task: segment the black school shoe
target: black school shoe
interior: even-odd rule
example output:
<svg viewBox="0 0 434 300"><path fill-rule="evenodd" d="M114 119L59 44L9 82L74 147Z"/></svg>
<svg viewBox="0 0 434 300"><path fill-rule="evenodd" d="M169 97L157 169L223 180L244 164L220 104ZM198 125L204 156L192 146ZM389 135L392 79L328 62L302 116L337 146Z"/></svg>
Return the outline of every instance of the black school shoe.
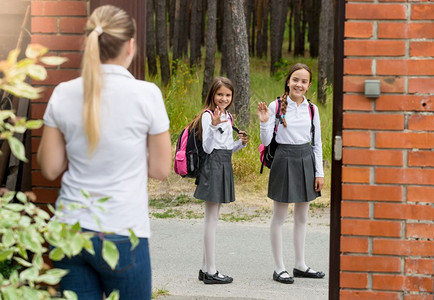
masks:
<svg viewBox="0 0 434 300"><path fill-rule="evenodd" d="M198 278L200 281L203 281L204 275L205 274L200 268Z"/></svg>
<svg viewBox="0 0 434 300"><path fill-rule="evenodd" d="M219 272L217 271L216 273L212 275L207 273L204 273L203 282L206 284L227 284L232 282L233 280L233 278L226 275L221 275L224 277L219 277Z"/></svg>
<svg viewBox="0 0 434 300"><path fill-rule="evenodd" d="M288 284L292 284L294 283L294 279L291 277L281 277L281 275L285 273L289 275L289 273L285 270L277 274L275 270L273 274L273 280L281 283Z"/></svg>
<svg viewBox="0 0 434 300"><path fill-rule="evenodd" d="M293 273L294 277L315 278L316 279L318 279L322 278L326 275L322 272L309 272L311 268L309 266L305 272L301 271L295 268L293 269Z"/></svg>

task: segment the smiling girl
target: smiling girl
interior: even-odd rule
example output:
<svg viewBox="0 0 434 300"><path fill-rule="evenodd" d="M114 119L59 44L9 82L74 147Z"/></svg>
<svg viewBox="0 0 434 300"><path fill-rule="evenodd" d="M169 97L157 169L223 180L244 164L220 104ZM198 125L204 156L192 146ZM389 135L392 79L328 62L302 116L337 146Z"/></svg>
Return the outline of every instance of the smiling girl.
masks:
<svg viewBox="0 0 434 300"><path fill-rule="evenodd" d="M204 248L202 268L199 271L199 279L206 284L224 284L233 282L233 278L219 273L216 269L215 262L215 237L217 222L218 222L221 203L235 202L234 184L232 164L231 158L233 153L247 146L247 134L240 130L238 134L239 139L234 141L233 136L232 121L232 117L228 110L232 104L234 99L234 88L232 82L228 79L224 77L216 77L213 82L208 93L204 106L204 110L192 121L192 128L195 128L204 150L207 155L199 171L198 184L195 192L194 197L205 201L204 240Z"/></svg>
<svg viewBox="0 0 434 300"><path fill-rule="evenodd" d="M272 250L275 263L273 278L277 282L289 284L295 282L286 270L283 261L282 228L288 212L288 203L294 203L294 248L295 260L293 272L293 277L322 278L326 275L322 272L316 271L307 266L305 262L305 237L309 203L319 196L324 183L324 176L322 162L322 153L321 130L318 108L313 104L313 118L312 123L309 111L309 103L305 96L311 84L312 76L310 68L306 65L297 62L290 70L285 82L282 100L282 115L276 135L277 148L270 172L268 190L268 197L274 200L273 214L270 230ZM258 104L258 114L260 121L260 128L261 140L264 145L270 144L273 134L275 120L276 100L267 107L263 101ZM312 136L312 125L317 129Z"/></svg>

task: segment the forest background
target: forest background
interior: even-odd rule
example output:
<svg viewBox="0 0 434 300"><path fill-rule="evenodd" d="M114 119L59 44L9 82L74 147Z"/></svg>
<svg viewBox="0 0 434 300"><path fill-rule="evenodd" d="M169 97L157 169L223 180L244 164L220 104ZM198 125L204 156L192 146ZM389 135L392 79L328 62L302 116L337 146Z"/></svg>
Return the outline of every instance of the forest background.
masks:
<svg viewBox="0 0 434 300"><path fill-rule="evenodd" d="M329 207L332 116L333 40L334 9L332 0L188 0L184 1L176 0L162 1L148 0L146 42L147 64L146 80L156 83L162 89L169 118L173 150L180 131L203 109L203 101L214 76L227 76L235 84L234 124L249 133L248 147L234 154L233 161L238 207L253 207L252 212L241 215L228 214L230 220L243 220L258 217L262 212L271 212L271 202L266 197L269 169L261 174L258 148L260 144L259 123L256 112L257 103L261 101L269 103L283 93L284 81L291 65L300 62L307 64L313 71L312 85L306 96L319 107L325 172L325 186L322 197L310 206L322 208ZM202 217L190 209L200 202L193 199L194 180L180 177L173 172L165 182L150 181L150 203L154 217ZM188 209L178 210L173 207Z"/></svg>

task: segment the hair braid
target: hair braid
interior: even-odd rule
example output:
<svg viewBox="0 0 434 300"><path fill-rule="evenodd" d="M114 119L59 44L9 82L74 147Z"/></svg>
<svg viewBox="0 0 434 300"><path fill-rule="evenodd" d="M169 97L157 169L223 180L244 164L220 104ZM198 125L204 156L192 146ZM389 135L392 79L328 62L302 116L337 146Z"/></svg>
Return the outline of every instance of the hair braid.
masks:
<svg viewBox="0 0 434 300"><path fill-rule="evenodd" d="M281 106L281 110L282 112L281 117L282 123L284 127L287 127L287 125L285 117L287 109L288 102L287 99L288 96L286 92L282 95L281 99L282 103Z"/></svg>

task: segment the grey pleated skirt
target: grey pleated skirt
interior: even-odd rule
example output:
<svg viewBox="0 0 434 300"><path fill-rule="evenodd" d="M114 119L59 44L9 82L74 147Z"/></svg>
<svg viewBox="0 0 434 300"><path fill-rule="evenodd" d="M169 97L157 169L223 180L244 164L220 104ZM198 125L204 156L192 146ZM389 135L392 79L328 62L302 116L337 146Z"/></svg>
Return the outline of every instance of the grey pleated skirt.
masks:
<svg viewBox="0 0 434 300"><path fill-rule="evenodd" d="M232 164L231 157L232 159L232 150L214 149L211 154L206 156L205 160L200 169L197 185L194 195L195 198L216 203L227 203L234 202L235 200L234 182Z"/></svg>
<svg viewBox="0 0 434 300"><path fill-rule="evenodd" d="M268 190L268 197L279 202L288 203L309 202L320 196L320 192L316 192L314 188L315 180L315 159L312 147L308 142L307 144L295 145L279 144L270 170Z"/></svg>

